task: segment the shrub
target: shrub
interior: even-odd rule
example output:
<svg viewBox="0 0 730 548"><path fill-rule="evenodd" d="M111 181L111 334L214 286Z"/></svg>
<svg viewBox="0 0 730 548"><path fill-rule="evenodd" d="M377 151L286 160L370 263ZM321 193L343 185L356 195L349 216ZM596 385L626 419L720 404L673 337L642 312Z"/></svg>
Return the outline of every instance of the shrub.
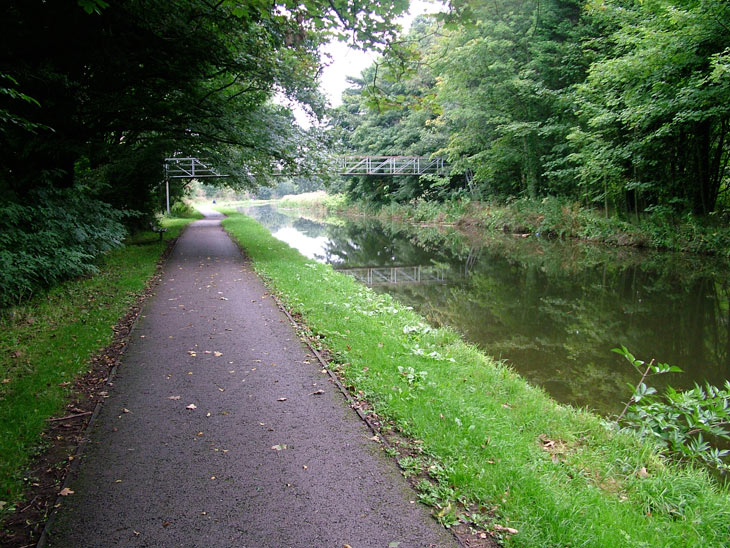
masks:
<svg viewBox="0 0 730 548"><path fill-rule="evenodd" d="M67 189L41 189L31 192L26 203L7 202L0 207L0 309L19 302L37 291L69 278L95 272L94 260L102 253L122 245L126 232L121 220L124 214L108 205L88 196L84 187L75 187Z"/></svg>
<svg viewBox="0 0 730 548"><path fill-rule="evenodd" d="M172 217L181 218L197 218L199 215L196 209L189 204L182 201L177 201L171 206L170 211Z"/></svg>

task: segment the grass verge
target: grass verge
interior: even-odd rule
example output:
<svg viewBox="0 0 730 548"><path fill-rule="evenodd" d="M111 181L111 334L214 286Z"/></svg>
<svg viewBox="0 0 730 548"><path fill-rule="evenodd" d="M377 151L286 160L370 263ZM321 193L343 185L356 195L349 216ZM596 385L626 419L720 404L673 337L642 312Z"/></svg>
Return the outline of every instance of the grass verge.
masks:
<svg viewBox="0 0 730 548"><path fill-rule="evenodd" d="M386 295L378 295L325 265L316 264L273 237L255 221L229 211L224 226L252 258L256 269L329 350L344 381L369 402L375 413L392 422L421 449L400 461L404 473L422 478L417 484L421 501L434 506L434 515L447 526L463 522L485 528L511 546L584 546L601 547L630 546L726 546L730 535L730 498L727 490L716 485L703 471L668 464L653 447L630 433L611 430L595 415L557 403L504 366L463 341L451 330L429 328L421 317Z"/></svg>
<svg viewBox="0 0 730 548"><path fill-rule="evenodd" d="M63 283L21 305L5 310L0 318L0 518L14 510L14 505L35 479L26 475L31 459L45 448L41 434L47 427L49 418L63 411L70 394L72 381L86 370L90 357L111 342L115 325L144 289L170 239L176 238L184 227L194 219L165 218L161 224L168 228L162 241L154 232L142 232L129 241L127 245L106 255L99 264L99 271L96 275Z"/></svg>

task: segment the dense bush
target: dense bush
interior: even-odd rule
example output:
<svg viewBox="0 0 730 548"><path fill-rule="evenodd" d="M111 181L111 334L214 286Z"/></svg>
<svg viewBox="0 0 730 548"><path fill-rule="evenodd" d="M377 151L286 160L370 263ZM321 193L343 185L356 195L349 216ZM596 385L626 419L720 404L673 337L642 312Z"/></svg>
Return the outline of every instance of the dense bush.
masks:
<svg viewBox="0 0 730 548"><path fill-rule="evenodd" d="M197 210L189 204L185 202L181 201L176 201L171 207L171 216L179 218L195 218L199 216Z"/></svg>
<svg viewBox="0 0 730 548"><path fill-rule="evenodd" d="M121 220L123 213L100 201L89 197L83 188L74 187L67 189L40 189L32 192L25 203L7 202L0 207L0 308L16 303L37 291L65 279L96 271L94 260L104 252L121 245L126 232Z"/></svg>

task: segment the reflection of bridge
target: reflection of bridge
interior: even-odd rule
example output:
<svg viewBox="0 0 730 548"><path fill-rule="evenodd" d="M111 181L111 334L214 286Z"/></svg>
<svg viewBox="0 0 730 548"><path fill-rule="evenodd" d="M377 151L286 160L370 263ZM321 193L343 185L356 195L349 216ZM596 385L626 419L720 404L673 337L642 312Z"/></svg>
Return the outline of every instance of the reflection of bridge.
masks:
<svg viewBox="0 0 730 548"><path fill-rule="evenodd" d="M365 285L390 285L444 283L447 281L447 268L431 265L418 265L416 266L391 266L343 268L335 267L335 270L352 276Z"/></svg>
<svg viewBox="0 0 730 548"><path fill-rule="evenodd" d="M364 175L410 175L441 174L445 173L445 163L443 158L435 158L411 156L342 156L337 158L338 173L345 176Z"/></svg>

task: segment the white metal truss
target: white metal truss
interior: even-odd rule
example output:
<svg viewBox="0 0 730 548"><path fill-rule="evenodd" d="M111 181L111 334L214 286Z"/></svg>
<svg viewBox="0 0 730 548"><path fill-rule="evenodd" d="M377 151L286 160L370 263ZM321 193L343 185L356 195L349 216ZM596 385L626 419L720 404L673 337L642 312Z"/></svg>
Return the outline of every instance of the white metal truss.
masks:
<svg viewBox="0 0 730 548"><path fill-rule="evenodd" d="M198 179L203 178L219 178L228 177L228 175L219 174L211 165L207 163L207 159L189 157L185 158L175 158L165 158L164 166L166 178L194 178Z"/></svg>
<svg viewBox="0 0 730 548"><path fill-rule="evenodd" d="M343 156L338 158L338 170L340 174L345 176L364 175L410 175L441 174L445 173L445 162L443 158L435 158L412 156Z"/></svg>
<svg viewBox="0 0 730 548"><path fill-rule="evenodd" d="M191 179L214 178L224 178L229 176L220 174L207 163L207 159L189 157L183 158L179 157L165 158L164 164L166 197L166 208L168 215L170 212L170 198L169 183L170 179Z"/></svg>

